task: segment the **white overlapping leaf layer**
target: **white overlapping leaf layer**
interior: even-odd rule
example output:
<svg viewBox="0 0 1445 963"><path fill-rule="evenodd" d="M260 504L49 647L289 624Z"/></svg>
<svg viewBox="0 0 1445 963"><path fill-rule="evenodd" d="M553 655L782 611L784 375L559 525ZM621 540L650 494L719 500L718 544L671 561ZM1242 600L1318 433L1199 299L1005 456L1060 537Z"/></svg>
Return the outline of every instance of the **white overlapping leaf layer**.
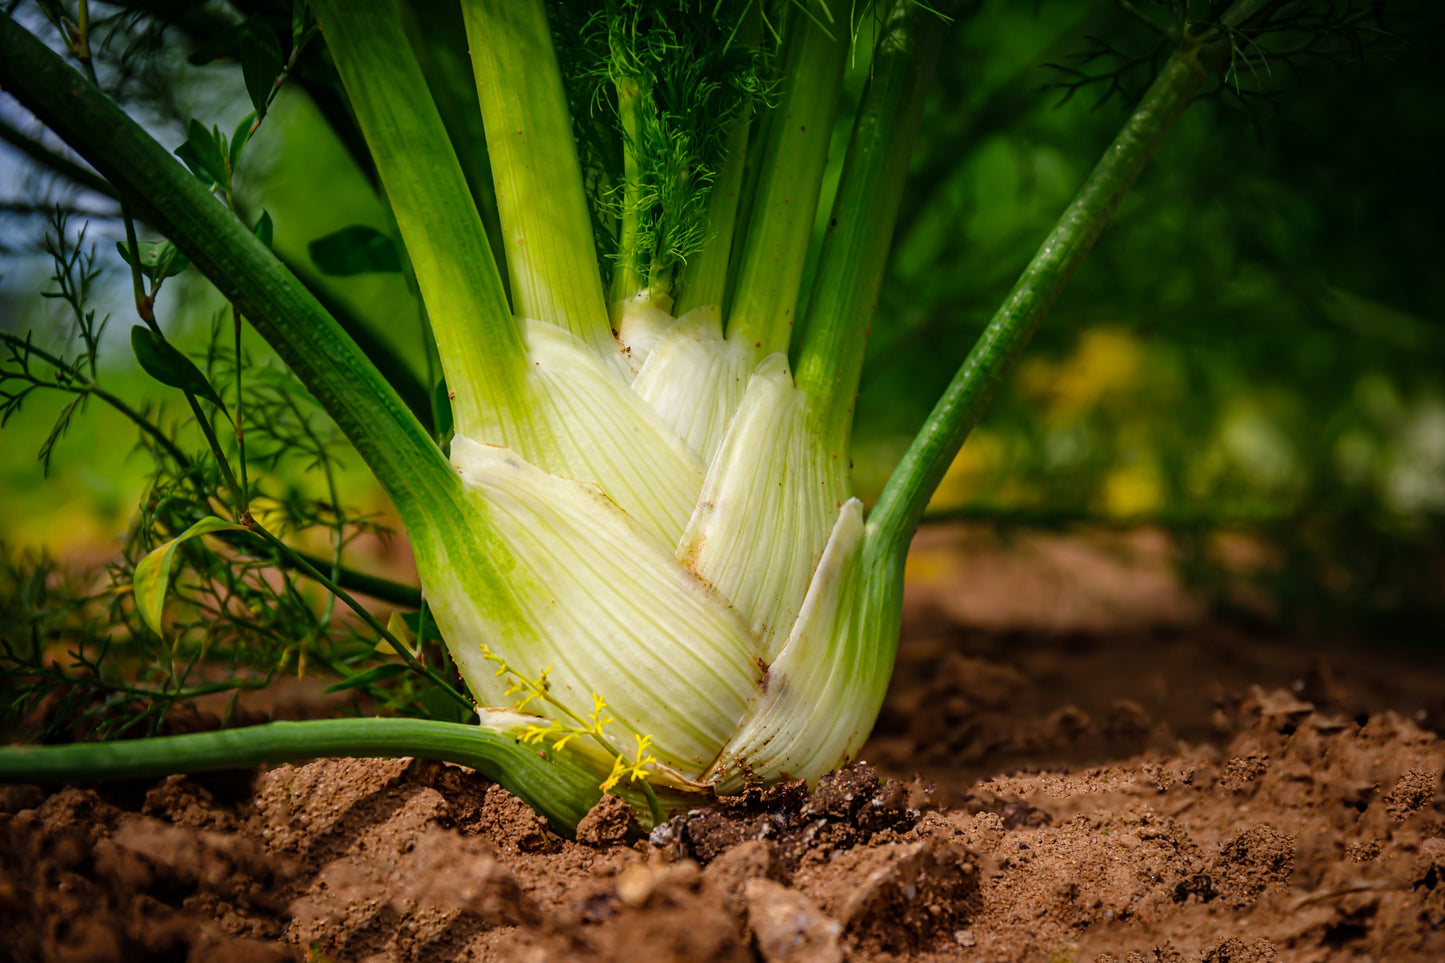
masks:
<svg viewBox="0 0 1445 963"><path fill-rule="evenodd" d="M529 361L523 423L501 411L453 438L449 456L465 483L471 531L484 562L468 569L420 558L423 582L441 629L471 691L483 705L507 707L506 681L482 652L483 643L523 675L547 675L550 695L581 716L601 694L615 720L607 731L618 752L626 754L638 735L651 737L655 777L673 785L735 790L747 779L819 775L859 749L877 706L848 706L854 680L836 638L868 630L875 620L860 617L859 560L864 529L861 504L849 495L847 462L826 450L818 424L781 353L758 358L754 347L725 339L717 307L699 308L678 319L641 299L623 306L617 353L599 352L559 326L523 321ZM557 708L533 703L528 710L554 714Z"/></svg>

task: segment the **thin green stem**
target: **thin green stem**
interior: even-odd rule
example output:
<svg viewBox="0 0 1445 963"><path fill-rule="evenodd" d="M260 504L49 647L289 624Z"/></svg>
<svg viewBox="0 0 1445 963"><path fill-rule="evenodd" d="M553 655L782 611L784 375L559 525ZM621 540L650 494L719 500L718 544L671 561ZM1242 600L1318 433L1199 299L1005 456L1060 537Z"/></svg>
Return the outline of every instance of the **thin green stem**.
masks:
<svg viewBox="0 0 1445 963"><path fill-rule="evenodd" d="M513 732L469 724L398 718L353 718L299 722L275 722L258 726L157 738L54 746L16 746L0 748L0 782L67 783L249 768L264 763L294 762L324 757L411 757L442 760L470 766L517 794L562 832L570 832L600 796L596 776L581 769L569 759L519 742Z"/></svg>
<svg viewBox="0 0 1445 963"><path fill-rule="evenodd" d="M60 357L33 345L26 339L0 330L0 341L28 355L38 357L58 371L66 372L70 381L42 382L32 377L32 382L38 386L67 392L73 394L88 394L98 398L134 423L181 467L183 474L192 475L199 479L200 473L190 460L161 429L117 396L102 388L95 382L78 376Z"/></svg>
<svg viewBox="0 0 1445 963"><path fill-rule="evenodd" d="M234 337L234 353L236 392L235 411L233 419L240 472L240 491L241 499L237 506L242 517L249 513L249 484L243 425L242 356L242 323L240 314L233 304L232 309Z"/></svg>
<svg viewBox="0 0 1445 963"><path fill-rule="evenodd" d="M500 411L515 420L525 419L525 346L502 287L486 233L445 128L410 44L395 0L379 0L357 5L338 0L316 0L312 6L374 160L408 253L440 349L459 432L475 437Z"/></svg>
<svg viewBox="0 0 1445 963"><path fill-rule="evenodd" d="M142 320L158 335L163 336L155 322L152 307L153 299L146 295L140 267L140 257L137 234L127 199L121 195L119 202L130 255L129 264L135 307ZM89 44L89 27L88 0L78 0L77 23L72 46L72 50L92 86L99 91L99 85ZM195 408L195 402L188 392L187 397Z"/></svg>
<svg viewBox="0 0 1445 963"><path fill-rule="evenodd" d="M868 336L890 249L894 223L908 173L910 157L932 71L942 45L944 27L934 9L907 2L896 3L876 47L871 75L855 120L827 232L821 250L804 327L805 337L796 368L796 379L823 423L825 444L845 458L850 438L854 404Z"/></svg>
<svg viewBox="0 0 1445 963"><path fill-rule="evenodd" d="M1074 272L1194 94L1218 63L1218 38L1192 38L1171 57L1038 250L945 391L887 483L870 519L870 538L886 555L902 556L927 503L962 444L1042 318L1046 315Z"/></svg>
<svg viewBox="0 0 1445 963"><path fill-rule="evenodd" d="M140 317L157 336L165 338L155 318L153 307L156 294L161 284L158 279L149 295L145 291L140 266L140 251L135 224L126 199L120 199L121 212L130 253L129 264L136 309ZM223 479L239 512L244 510L244 495L221 448L212 426L203 411L195 394L188 390L182 390L221 470ZM99 85L90 51L89 34L88 0L79 0L76 35L73 49L92 86L98 91Z"/></svg>
<svg viewBox="0 0 1445 963"><path fill-rule="evenodd" d="M238 483L211 424L200 405L199 401L193 393L186 391L184 395L221 471L223 481L230 494L239 516L243 500Z"/></svg>
<svg viewBox="0 0 1445 963"><path fill-rule="evenodd" d="M760 355L788 349L835 114L841 90L849 43L847 25L836 23L826 30L817 18L827 11L820 4L817 12L792 9L785 39L784 70L778 106L767 114L766 145L739 266L730 299L729 336L757 345Z"/></svg>
<svg viewBox="0 0 1445 963"><path fill-rule="evenodd" d="M412 417L399 397L323 308L232 213L217 203L193 175L114 104L11 17L0 17L0 84L76 150L127 197L138 213L174 242L265 337L339 425L388 492L407 525L441 524L459 507L459 480L425 429Z"/></svg>
<svg viewBox="0 0 1445 963"><path fill-rule="evenodd" d="M565 327L603 355L617 352L610 325L567 100L543 2L539 0L464 0L462 6L503 231L513 308L517 315Z"/></svg>

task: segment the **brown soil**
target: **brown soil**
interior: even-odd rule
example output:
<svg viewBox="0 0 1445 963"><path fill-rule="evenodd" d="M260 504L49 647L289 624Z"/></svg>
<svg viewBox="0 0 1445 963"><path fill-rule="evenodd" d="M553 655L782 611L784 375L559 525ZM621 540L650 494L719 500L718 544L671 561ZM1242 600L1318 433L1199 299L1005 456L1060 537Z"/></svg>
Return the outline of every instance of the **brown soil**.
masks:
<svg viewBox="0 0 1445 963"><path fill-rule="evenodd" d="M1077 539L1004 546L960 531L929 534L916 553L899 672L864 764L830 775L811 793L796 783L748 793L715 810L686 813L637 841L628 812L605 800L568 842L503 790L461 767L411 761L345 760L88 788L0 787L0 957L21 960L184 960L809 961L1078 961L1148 963L1445 959L1445 807L1441 669L1373 645L1347 647L1245 632L1208 618L1161 569L1157 544Z"/></svg>

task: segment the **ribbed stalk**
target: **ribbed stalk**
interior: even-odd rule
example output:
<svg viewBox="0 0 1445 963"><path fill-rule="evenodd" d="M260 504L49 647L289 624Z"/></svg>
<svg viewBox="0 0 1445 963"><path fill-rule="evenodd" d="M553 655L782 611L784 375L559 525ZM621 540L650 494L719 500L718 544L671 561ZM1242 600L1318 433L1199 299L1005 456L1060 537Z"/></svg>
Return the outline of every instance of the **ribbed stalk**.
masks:
<svg viewBox="0 0 1445 963"><path fill-rule="evenodd" d="M768 113L766 143L741 258L731 297L728 335L758 345L759 355L788 350L831 133L841 89L849 42L847 23L836 22L826 29L818 20L827 15L826 8L814 1L810 16L798 9L791 10L784 55L783 85L777 107Z"/></svg>
<svg viewBox="0 0 1445 963"><path fill-rule="evenodd" d="M617 259L614 266L609 299L615 303L637 295L646 283L636 270L639 254L637 246L640 182L640 172L637 152L639 137L638 102L641 92L638 82L629 76L615 80L623 139L623 198L619 224Z"/></svg>
<svg viewBox="0 0 1445 963"><path fill-rule="evenodd" d="M511 414L504 422L525 422L527 403L523 383L526 361L524 343L507 302L485 230L443 124L407 38L395 0L373 0L361 5L338 0L317 0L312 5L391 204L429 316L447 378L457 430L464 434L477 433L493 411Z"/></svg>
<svg viewBox="0 0 1445 963"><path fill-rule="evenodd" d="M569 110L542 0L464 0L462 7L496 190L515 314L568 329L601 354L616 354L610 327Z"/></svg>
<svg viewBox="0 0 1445 963"><path fill-rule="evenodd" d="M0 17L0 84L105 176L134 207L136 213L174 242L261 333L341 428L390 495L408 526L430 514L445 520L460 484L430 437L395 392L309 292L277 260L274 255L183 166L101 92L9 16Z"/></svg>
<svg viewBox="0 0 1445 963"><path fill-rule="evenodd" d="M867 341L891 244L893 230L926 93L945 30L934 9L900 1L885 27L876 47L871 75L856 117L828 228L819 258L804 329L805 338L795 371L797 382L823 421L825 444L846 457L851 429L853 409Z"/></svg>
<svg viewBox="0 0 1445 963"><path fill-rule="evenodd" d="M927 502L967 436L1031 336L1192 97L1214 66L1218 40L1193 39L1172 56L1040 247L946 389L887 483L872 513L870 539L883 540L882 551L902 556Z"/></svg>
<svg viewBox="0 0 1445 963"><path fill-rule="evenodd" d="M719 176L711 190L708 203L708 237L702 249L689 260L682 273L673 312L678 317L702 305L716 305L725 312L728 306L724 303L728 272L729 256L733 245L746 160L752 110L744 109L727 138L725 161Z"/></svg>
<svg viewBox="0 0 1445 963"><path fill-rule="evenodd" d="M495 196L484 128L476 93L469 56L455 39L464 28L460 9L448 4L410 4L404 11L420 65L460 163L497 264L505 264L502 229Z"/></svg>

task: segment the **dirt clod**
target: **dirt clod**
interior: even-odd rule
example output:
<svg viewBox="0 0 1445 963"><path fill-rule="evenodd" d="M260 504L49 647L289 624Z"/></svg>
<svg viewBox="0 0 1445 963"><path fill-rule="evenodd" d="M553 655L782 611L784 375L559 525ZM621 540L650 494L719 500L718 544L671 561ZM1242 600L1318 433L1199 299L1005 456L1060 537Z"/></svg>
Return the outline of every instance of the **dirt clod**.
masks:
<svg viewBox="0 0 1445 963"><path fill-rule="evenodd" d="M605 794L588 812L577 826L576 837L579 843L596 847L625 844L629 837L640 833L640 827L631 808L621 797Z"/></svg>
<svg viewBox="0 0 1445 963"><path fill-rule="evenodd" d="M844 955L839 939L843 928L839 922L826 916L802 893L767 879L750 879L745 888L749 924L759 953L766 963L842 963Z"/></svg>

